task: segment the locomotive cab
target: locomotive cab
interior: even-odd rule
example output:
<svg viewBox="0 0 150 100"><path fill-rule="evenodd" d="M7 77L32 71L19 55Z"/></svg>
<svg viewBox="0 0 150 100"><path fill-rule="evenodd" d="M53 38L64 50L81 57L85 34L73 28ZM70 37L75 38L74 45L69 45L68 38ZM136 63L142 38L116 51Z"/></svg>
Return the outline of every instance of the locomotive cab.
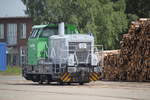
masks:
<svg viewBox="0 0 150 100"><path fill-rule="evenodd" d="M30 36L28 40L28 62L27 62L28 64L34 66L32 65L36 65L38 64L38 60L40 59L44 59L48 57L47 53L48 49L48 39L49 37L54 35L58 35L58 24L50 24L46 25L36 25L32 27L32 31ZM75 26L66 24L65 27L66 31L65 34L77 34L78 32Z"/></svg>

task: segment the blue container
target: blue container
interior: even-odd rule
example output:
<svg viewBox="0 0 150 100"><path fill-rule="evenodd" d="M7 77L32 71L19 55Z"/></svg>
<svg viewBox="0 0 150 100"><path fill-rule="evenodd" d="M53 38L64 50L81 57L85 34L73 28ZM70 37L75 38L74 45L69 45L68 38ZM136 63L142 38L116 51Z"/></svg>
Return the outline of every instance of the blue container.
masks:
<svg viewBox="0 0 150 100"><path fill-rule="evenodd" d="M6 69L7 64L6 63L6 43L4 43L0 42L0 69L1 71L5 71Z"/></svg>

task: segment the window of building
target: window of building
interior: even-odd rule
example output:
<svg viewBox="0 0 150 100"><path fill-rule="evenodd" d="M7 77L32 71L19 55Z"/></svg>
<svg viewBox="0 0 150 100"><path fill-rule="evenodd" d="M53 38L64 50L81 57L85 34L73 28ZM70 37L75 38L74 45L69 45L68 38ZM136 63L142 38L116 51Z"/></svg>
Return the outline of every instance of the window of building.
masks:
<svg viewBox="0 0 150 100"><path fill-rule="evenodd" d="M22 47L21 45L20 50L20 63L21 65L25 65L27 61L27 58L26 60L27 56L27 48L26 47Z"/></svg>
<svg viewBox="0 0 150 100"><path fill-rule="evenodd" d="M8 24L7 27L7 39L8 45L16 45L17 43L17 24Z"/></svg>
<svg viewBox="0 0 150 100"><path fill-rule="evenodd" d="M26 37L26 24L25 23L21 23L19 26L19 31L20 37L21 39L25 39Z"/></svg>
<svg viewBox="0 0 150 100"><path fill-rule="evenodd" d="M4 24L0 24L0 39L3 39L4 37Z"/></svg>

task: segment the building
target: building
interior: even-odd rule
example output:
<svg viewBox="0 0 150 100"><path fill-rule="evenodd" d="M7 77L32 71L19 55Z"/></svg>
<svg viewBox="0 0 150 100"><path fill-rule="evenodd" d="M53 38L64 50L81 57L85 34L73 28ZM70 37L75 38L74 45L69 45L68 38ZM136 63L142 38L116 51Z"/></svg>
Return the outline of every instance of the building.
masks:
<svg viewBox="0 0 150 100"><path fill-rule="evenodd" d="M32 29L32 20L31 18L26 16L27 17L0 17L0 42L4 42L7 43L7 64L10 65L18 65L22 64L25 60L23 56L26 51L27 39L29 36Z"/></svg>

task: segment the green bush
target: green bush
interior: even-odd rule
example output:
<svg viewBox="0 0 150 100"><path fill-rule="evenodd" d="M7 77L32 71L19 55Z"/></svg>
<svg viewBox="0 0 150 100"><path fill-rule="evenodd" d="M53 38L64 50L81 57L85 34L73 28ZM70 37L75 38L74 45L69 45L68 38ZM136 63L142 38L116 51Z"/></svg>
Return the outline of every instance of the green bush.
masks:
<svg viewBox="0 0 150 100"><path fill-rule="evenodd" d="M6 71L0 71L0 75L20 75L21 73L21 67L12 66L14 67L10 66L8 66Z"/></svg>

